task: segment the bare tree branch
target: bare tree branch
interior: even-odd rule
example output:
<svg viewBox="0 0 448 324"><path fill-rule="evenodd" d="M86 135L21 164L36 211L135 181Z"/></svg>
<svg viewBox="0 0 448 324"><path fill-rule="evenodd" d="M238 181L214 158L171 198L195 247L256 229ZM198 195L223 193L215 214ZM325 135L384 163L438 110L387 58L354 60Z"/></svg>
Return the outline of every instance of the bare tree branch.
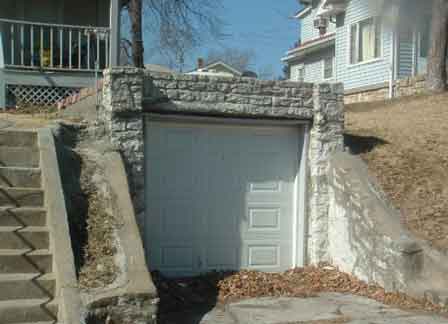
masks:
<svg viewBox="0 0 448 324"><path fill-rule="evenodd" d="M186 55L207 40L220 38L222 36L221 31L222 22L218 17L217 12L221 4L221 0L126 0L125 4L129 12L131 22L133 38L135 29L137 36L133 43L139 41L137 24L139 24L137 15L139 9L137 3L141 4L142 11L141 15L145 16L145 30L151 33L151 40L158 42L157 46L153 46L157 51L179 67L183 65ZM132 49L142 51L143 47L136 45ZM133 13L137 8L137 13Z"/></svg>

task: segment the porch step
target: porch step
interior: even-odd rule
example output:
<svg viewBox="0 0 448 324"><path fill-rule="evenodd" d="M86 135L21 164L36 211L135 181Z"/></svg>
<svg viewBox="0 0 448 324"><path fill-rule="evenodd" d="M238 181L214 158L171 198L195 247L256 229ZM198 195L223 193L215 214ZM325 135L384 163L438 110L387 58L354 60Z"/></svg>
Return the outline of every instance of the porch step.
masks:
<svg viewBox="0 0 448 324"><path fill-rule="evenodd" d="M54 298L55 292L55 279L53 274L39 275L41 274L0 274L0 301L15 300L49 298Z"/></svg>
<svg viewBox="0 0 448 324"><path fill-rule="evenodd" d="M24 228L18 227L0 227L0 249L11 249L9 250L18 249L31 249L35 250L42 249L49 249L49 233L47 228L43 227L28 227Z"/></svg>
<svg viewBox="0 0 448 324"><path fill-rule="evenodd" d="M38 250L24 249L22 250L0 250L0 274L37 273L47 274L52 272L52 256L50 251L45 249L43 250Z"/></svg>
<svg viewBox="0 0 448 324"><path fill-rule="evenodd" d="M23 188L0 187L0 206L5 207L42 207L44 204L44 194L43 190L39 189Z"/></svg>
<svg viewBox="0 0 448 324"><path fill-rule="evenodd" d="M0 226L5 226L16 227L23 226L21 227L30 226L46 226L46 211L44 208L34 207L24 207L18 208L4 207L0 207Z"/></svg>
<svg viewBox="0 0 448 324"><path fill-rule="evenodd" d="M37 148L25 147L0 146L0 166L5 167L18 167L35 168L39 167L39 158L40 160L39 151Z"/></svg>
<svg viewBox="0 0 448 324"><path fill-rule="evenodd" d="M16 300L0 301L0 318L2 324L15 324L47 322L55 323L57 319L58 306L54 301L50 301L50 299L30 299L26 300Z"/></svg>
<svg viewBox="0 0 448 324"><path fill-rule="evenodd" d="M19 131L9 130L7 131L0 131L0 147L6 146L17 147L23 147L32 148L30 147L37 148L37 133L32 131L24 131L26 130Z"/></svg>
<svg viewBox="0 0 448 324"><path fill-rule="evenodd" d="M0 167L0 186L9 187L37 188L41 188L41 171L36 168L10 167Z"/></svg>

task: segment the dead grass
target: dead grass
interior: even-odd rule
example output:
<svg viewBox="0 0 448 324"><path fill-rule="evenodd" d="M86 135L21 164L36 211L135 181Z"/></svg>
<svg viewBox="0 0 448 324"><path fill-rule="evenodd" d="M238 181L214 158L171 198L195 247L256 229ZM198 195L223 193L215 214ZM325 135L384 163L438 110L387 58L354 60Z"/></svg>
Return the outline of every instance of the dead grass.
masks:
<svg viewBox="0 0 448 324"><path fill-rule="evenodd" d="M79 274L79 282L82 289L91 289L105 287L113 283L118 276L120 271L115 263L116 245L116 239L114 235L117 227L117 222L113 216L107 212L105 198L99 195L98 189L92 182L95 170L98 170L94 162L90 161L84 155L81 177L81 185L84 193L88 201L87 222L87 243L84 249L84 262Z"/></svg>
<svg viewBox="0 0 448 324"><path fill-rule="evenodd" d="M6 112L0 112L0 128L8 128L31 129L36 129L46 127L54 120L59 118L58 113L45 113L47 112L28 114L29 113L15 112L8 111Z"/></svg>
<svg viewBox="0 0 448 324"><path fill-rule="evenodd" d="M437 95L407 98L390 102L351 105L347 106L346 125L348 145L364 159L368 164L370 172L376 177L393 204L402 212L404 222L415 235L430 242L434 246L445 251L448 247L448 94Z"/></svg>

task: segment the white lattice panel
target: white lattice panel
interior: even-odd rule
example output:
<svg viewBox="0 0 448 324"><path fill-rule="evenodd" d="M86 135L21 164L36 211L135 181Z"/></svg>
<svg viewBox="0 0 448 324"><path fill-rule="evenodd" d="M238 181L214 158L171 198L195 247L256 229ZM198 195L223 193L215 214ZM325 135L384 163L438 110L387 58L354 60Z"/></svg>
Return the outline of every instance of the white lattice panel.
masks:
<svg viewBox="0 0 448 324"><path fill-rule="evenodd" d="M17 105L25 105L48 106L55 105L59 101L67 97L75 94L79 92L79 89L74 88L60 87L35 86L17 85L7 85L7 90L10 94L14 96L16 106Z"/></svg>

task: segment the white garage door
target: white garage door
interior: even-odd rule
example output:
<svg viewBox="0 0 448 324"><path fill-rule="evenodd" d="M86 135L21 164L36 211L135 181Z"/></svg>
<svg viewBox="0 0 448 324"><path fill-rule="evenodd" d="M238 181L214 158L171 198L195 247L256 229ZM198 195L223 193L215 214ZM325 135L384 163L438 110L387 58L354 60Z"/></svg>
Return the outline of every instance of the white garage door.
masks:
<svg viewBox="0 0 448 324"><path fill-rule="evenodd" d="M302 141L298 127L230 125L195 123L156 122L148 121L146 127L146 210L145 238L148 261L152 269L156 269L169 276L183 276L218 270L254 269L273 272L291 268L295 259L297 179Z"/></svg>

